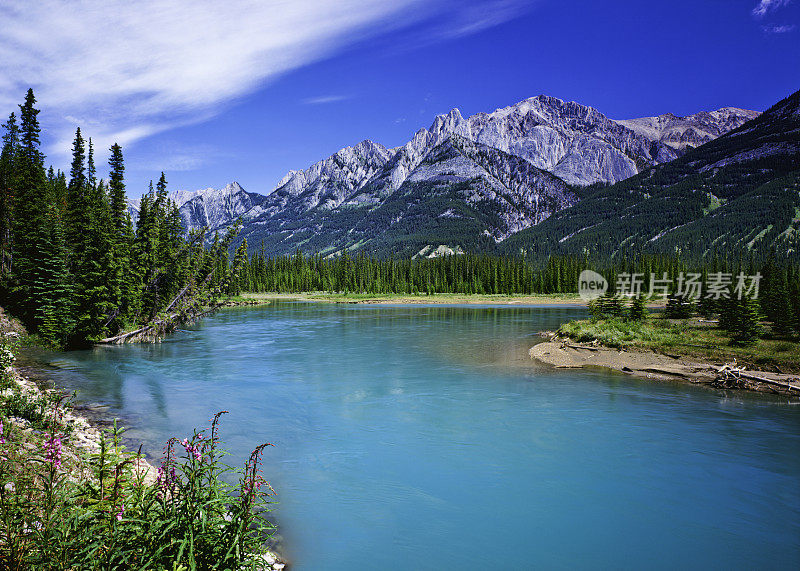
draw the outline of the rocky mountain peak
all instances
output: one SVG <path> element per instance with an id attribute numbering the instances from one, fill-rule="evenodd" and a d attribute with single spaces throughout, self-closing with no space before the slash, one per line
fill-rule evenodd
<path id="1" fill-rule="evenodd" d="M 617 120 L 616 122 L 642 136 L 664 144 L 679 151 L 684 151 L 690 147 L 696 147 L 712 140 L 727 132 L 737 128 L 746 122 L 759 116 L 759 112 L 730 107 L 726 107 L 711 111 L 704 111 L 682 117 L 669 113 L 653 117 L 645 117 L 627 120 Z"/>

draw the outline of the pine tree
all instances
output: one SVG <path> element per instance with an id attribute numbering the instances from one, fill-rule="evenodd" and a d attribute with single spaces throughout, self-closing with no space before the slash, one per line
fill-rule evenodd
<path id="1" fill-rule="evenodd" d="M 736 321 L 732 328 L 733 337 L 732 341 L 737 344 L 747 345 L 756 342 L 761 332 L 761 328 L 759 322 L 761 318 L 760 307 L 757 299 L 753 298 L 745 297 L 736 305 L 739 309 Z"/>
<path id="2" fill-rule="evenodd" d="M 718 300 L 720 313 L 719 314 L 719 327 L 724 330 L 729 331 L 733 331 L 736 326 L 737 321 L 741 312 L 740 305 L 740 300 L 733 298 L 723 298 Z"/>
<path id="3" fill-rule="evenodd" d="M 17 155 L 14 160 L 14 178 L 13 191 L 14 197 L 12 277 L 16 283 L 15 298 L 20 307 L 19 312 L 25 322 L 32 323 L 35 314 L 36 300 L 32 297 L 33 285 L 36 279 L 37 270 L 42 264 L 46 231 L 46 222 L 44 218 L 48 198 L 46 177 L 43 164 L 44 158 L 39 149 L 40 142 L 39 138 L 40 128 L 37 116 L 40 111 L 34 107 L 36 101 L 33 91 L 29 88 L 24 102 L 20 107 L 19 143 Z"/>
<path id="4" fill-rule="evenodd" d="M 680 295 L 670 294 L 667 299 L 667 303 L 664 312 L 664 316 L 669 319 L 684 319 L 690 317 L 691 313 L 691 303 L 687 300 L 685 296 Z"/>
<path id="5" fill-rule="evenodd" d="M 11 272 L 12 255 L 12 219 L 14 188 L 14 160 L 18 151 L 18 128 L 15 114 L 11 113 L 7 122 L 3 126 L 4 132 L 2 139 L 2 151 L 0 151 L 0 282 Z"/>
<path id="6" fill-rule="evenodd" d="M 790 335 L 794 327 L 795 317 L 790 298 L 787 275 L 785 271 L 781 271 L 779 275 L 772 280 L 772 285 L 770 295 L 772 314 L 767 316 L 773 321 L 773 328 L 774 332 L 781 336 L 785 336 Z"/>
<path id="7" fill-rule="evenodd" d="M 87 164 L 86 177 L 88 189 L 91 191 L 96 189 L 97 185 L 96 172 L 94 157 L 93 146 L 91 136 L 88 141 L 88 147 Z"/>
<path id="8" fill-rule="evenodd" d="M 109 160 L 109 189 L 111 209 L 111 216 L 118 238 L 123 239 L 128 226 L 127 205 L 125 192 L 124 171 L 125 170 L 122 149 L 116 142 L 110 149 L 111 153 Z"/>
<path id="9" fill-rule="evenodd" d="M 77 275 L 79 267 L 83 262 L 82 258 L 85 254 L 87 234 L 87 212 L 89 207 L 88 194 L 88 184 L 86 176 L 84 140 L 81 135 L 81 129 L 77 128 L 73 144 L 71 169 L 67 192 L 67 229 L 66 234 L 68 246 L 73 253 L 71 266 Z"/>
<path id="10" fill-rule="evenodd" d="M 230 285 L 228 293 L 232 295 L 239 295 L 242 290 L 242 283 L 246 274 L 245 266 L 247 262 L 247 240 L 245 238 L 237 249 L 233 261 L 232 269 L 233 274 L 230 281 Z"/>
<path id="11" fill-rule="evenodd" d="M 631 305 L 629 311 L 629 317 L 631 321 L 642 321 L 647 319 L 647 310 L 644 298 L 641 294 L 632 299 Z"/>

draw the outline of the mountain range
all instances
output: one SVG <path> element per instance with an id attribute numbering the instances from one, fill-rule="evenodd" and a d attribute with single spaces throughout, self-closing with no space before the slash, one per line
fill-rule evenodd
<path id="1" fill-rule="evenodd" d="M 623 255 L 627 251 L 642 251 L 739 257 L 753 251 L 774 251 L 780 255 L 798 256 L 800 224 L 800 95 L 798 91 L 743 125 L 686 153 L 676 160 L 656 166 L 616 184 L 585 189 L 579 202 L 557 213 L 542 223 L 514 235 L 503 245 L 507 252 L 525 251 L 532 254 L 591 253 L 601 255 Z"/>
<path id="2" fill-rule="evenodd" d="M 240 238 L 247 238 L 251 250 L 263 247 L 266 254 L 287 254 L 299 249 L 327 254 L 361 251 L 379 255 L 429 255 L 457 251 L 541 251 L 545 242 L 554 252 L 586 248 L 591 243 L 582 222 L 566 223 L 571 216 L 580 221 L 594 216 L 598 235 L 612 228 L 603 227 L 621 214 L 621 204 L 648 203 L 639 209 L 649 212 L 653 189 L 674 165 L 683 165 L 680 181 L 697 173 L 717 173 L 741 164 L 749 151 L 754 158 L 792 151 L 792 141 L 774 142 L 773 147 L 742 148 L 738 159 L 704 153 L 713 142 L 727 140 L 752 123 L 779 130 L 783 127 L 756 112 L 729 107 L 679 118 L 673 114 L 626 120 L 612 120 L 591 107 L 541 95 L 489 113 L 480 113 L 464 118 L 457 108 L 435 118 L 429 129 L 419 129 L 407 144 L 392 149 L 368 140 L 343 149 L 301 171 L 289 171 L 269 194 L 247 192 L 235 181 L 224 188 L 172 193 L 187 229 L 206 225 L 211 231 L 222 230 L 239 217 L 245 222 Z M 731 210 L 732 194 L 716 188 L 703 194 L 712 205 L 702 207 L 710 212 L 724 205 L 721 215 Z M 632 240 L 639 246 L 661 247 L 689 231 L 669 227 L 670 232 L 652 241 Z M 662 206 L 684 211 L 689 201 L 679 192 Z M 130 210 L 135 214 L 138 204 L 132 201 Z M 625 199 L 615 197 L 620 187 Z"/>

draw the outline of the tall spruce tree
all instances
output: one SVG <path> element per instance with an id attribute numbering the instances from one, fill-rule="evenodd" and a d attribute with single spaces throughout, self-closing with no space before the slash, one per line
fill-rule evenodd
<path id="1" fill-rule="evenodd" d="M 114 265 L 111 277 L 112 303 L 115 307 L 116 320 L 120 325 L 132 319 L 138 303 L 138 295 L 139 281 L 137 273 L 133 271 L 132 250 L 134 239 L 133 229 L 130 217 L 127 211 L 124 176 L 124 162 L 122 148 L 116 143 L 110 147 L 109 168 L 109 213 L 113 230 Z"/>
<path id="2" fill-rule="evenodd" d="M 96 170 L 94 159 L 94 154 L 91 136 L 88 141 L 87 168 L 86 172 L 87 184 L 88 188 L 91 190 L 95 189 L 97 185 Z"/>
<path id="3" fill-rule="evenodd" d="M 127 215 L 127 205 L 125 192 L 124 173 L 125 169 L 121 146 L 115 143 L 110 147 L 109 168 L 109 182 L 110 206 L 112 221 L 119 239 L 123 239 L 127 229 L 129 217 Z"/>
<path id="4" fill-rule="evenodd" d="M 4 133 L 2 137 L 2 150 L 0 150 L 0 281 L 4 281 L 10 272 L 12 259 L 12 215 L 14 192 L 14 161 L 18 152 L 19 136 L 15 113 L 11 113 L 7 122 L 3 125 Z"/>
<path id="5" fill-rule="evenodd" d="M 38 120 L 39 110 L 35 108 L 36 100 L 33 91 L 29 89 L 20 110 L 19 147 L 14 163 L 13 191 L 14 197 L 12 278 L 15 282 L 15 299 L 20 305 L 20 314 L 26 322 L 32 323 L 35 313 L 36 301 L 33 297 L 33 285 L 37 278 L 38 269 L 42 264 L 46 231 L 46 222 L 44 217 L 48 197 L 45 170 L 43 165 L 44 157 L 40 150 L 40 126 Z"/>
<path id="6" fill-rule="evenodd" d="M 67 189 L 67 206 L 66 215 L 67 227 L 66 236 L 68 245 L 72 253 L 72 267 L 75 273 L 83 262 L 82 258 L 85 254 L 87 234 L 87 212 L 89 207 L 85 161 L 85 147 L 80 128 L 77 128 L 73 144 L 69 183 Z"/>

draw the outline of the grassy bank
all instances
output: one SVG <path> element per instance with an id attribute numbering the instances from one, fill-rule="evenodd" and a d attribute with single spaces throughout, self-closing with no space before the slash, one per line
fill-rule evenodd
<path id="1" fill-rule="evenodd" d="M 506 304 L 533 305 L 565 305 L 586 306 L 585 302 L 577 295 L 561 294 L 512 295 L 496 294 L 420 294 L 416 295 L 394 294 L 374 294 L 346 293 L 334 294 L 323 292 L 293 293 L 249 293 L 245 292 L 232 299 L 242 301 L 295 300 L 334 303 L 395 304 L 477 304 L 502 305 Z"/>
<path id="2" fill-rule="evenodd" d="M 760 338 L 751 344 L 744 346 L 733 344 L 731 335 L 716 325 L 697 318 L 679 319 L 668 319 L 660 317 L 652 317 L 643 321 L 629 321 L 618 319 L 572 321 L 562 326 L 558 333 L 576 341 L 586 343 L 596 342 L 602 345 L 615 348 L 650 350 L 666 354 L 704 360 L 722 364 L 736 359 L 737 363 L 752 368 L 787 373 L 800 373 L 800 343 L 786 339 Z"/>

